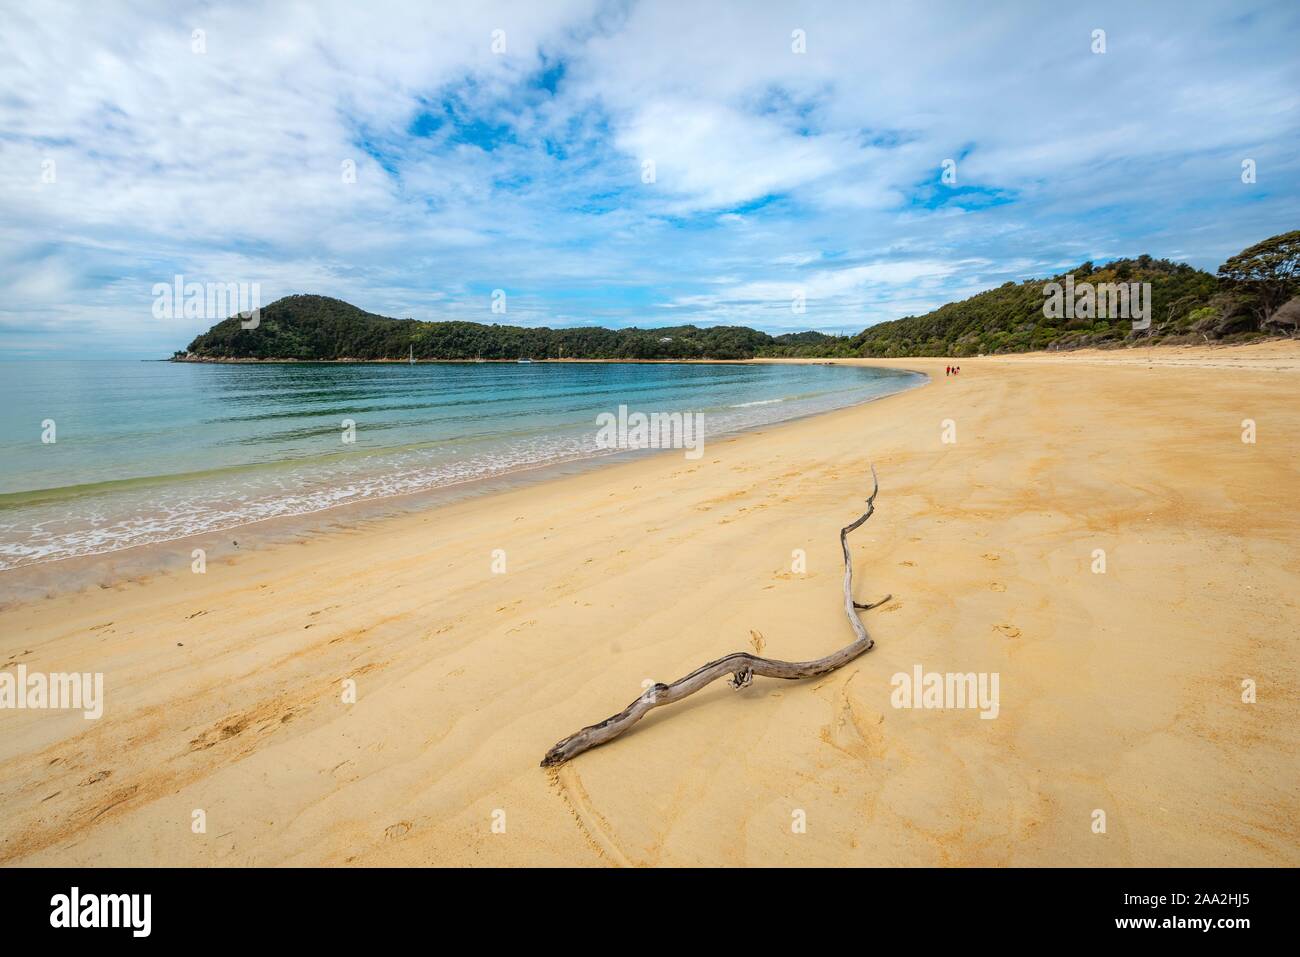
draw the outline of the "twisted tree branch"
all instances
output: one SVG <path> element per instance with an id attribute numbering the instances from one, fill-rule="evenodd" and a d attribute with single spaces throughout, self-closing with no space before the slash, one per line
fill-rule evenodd
<path id="1" fill-rule="evenodd" d="M 763 658 L 747 653 L 733 653 L 706 664 L 671 684 L 656 683 L 621 712 L 565 738 L 550 749 L 541 762 L 542 767 L 556 766 L 591 748 L 607 742 L 620 735 L 653 709 L 679 701 L 725 675 L 731 674 L 730 685 L 736 689 L 747 687 L 755 675 L 785 679 L 799 679 L 818 676 L 834 671 L 872 648 L 873 642 L 854 609 L 872 609 L 889 600 L 890 596 L 870 604 L 859 604 L 852 598 L 853 574 L 848 534 L 861 526 L 872 516 L 879 487 L 875 469 L 872 465 L 873 488 L 864 513 L 840 532 L 844 563 L 843 593 L 845 614 L 856 637 L 853 642 L 825 657 L 805 662 L 789 662 Z"/>

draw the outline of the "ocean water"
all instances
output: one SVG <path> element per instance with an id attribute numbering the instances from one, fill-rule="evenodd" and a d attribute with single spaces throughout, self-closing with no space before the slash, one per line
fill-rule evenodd
<path id="1" fill-rule="evenodd" d="M 547 363 L 209 365 L 107 360 L 0 362 L 0 569 L 99 553 L 367 500 L 448 486 L 557 463 L 617 454 L 597 446 L 597 416 L 626 405 L 631 412 L 693 412 L 702 415 L 705 443 L 720 435 L 858 403 L 913 386 L 925 377 L 891 370 L 818 365 L 754 365 Z M 355 442 L 344 443 L 344 419 L 355 422 Z"/>

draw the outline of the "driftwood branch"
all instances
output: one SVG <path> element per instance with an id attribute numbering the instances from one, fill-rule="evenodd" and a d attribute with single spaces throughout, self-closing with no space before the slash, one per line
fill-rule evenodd
<path id="1" fill-rule="evenodd" d="M 843 593 L 845 614 L 855 635 L 854 641 L 826 657 L 804 662 L 789 662 L 763 658 L 745 652 L 731 654 L 706 664 L 671 684 L 658 683 L 649 688 L 625 709 L 597 724 L 584 728 L 559 742 L 547 752 L 541 763 L 543 767 L 556 766 L 591 748 L 605 743 L 622 734 L 651 710 L 683 699 L 723 676 L 731 675 L 730 685 L 735 689 L 747 688 L 755 675 L 784 679 L 800 679 L 818 676 L 834 671 L 872 648 L 874 643 L 855 611 L 871 609 L 889 600 L 891 595 L 871 604 L 856 603 L 852 597 L 853 575 L 848 534 L 860 527 L 872 516 L 879 485 L 873 465 L 872 469 L 873 487 L 864 514 L 839 531 L 844 563 Z"/>

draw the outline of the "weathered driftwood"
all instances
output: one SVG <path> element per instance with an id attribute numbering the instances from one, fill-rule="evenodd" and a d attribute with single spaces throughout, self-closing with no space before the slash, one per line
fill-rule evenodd
<path id="1" fill-rule="evenodd" d="M 845 614 L 856 637 L 850 644 L 822 658 L 803 662 L 788 662 L 764 658 L 743 652 L 731 654 L 706 664 L 671 684 L 658 683 L 649 688 L 625 709 L 597 724 L 585 728 L 562 740 L 549 750 L 541 762 L 542 767 L 556 766 L 591 748 L 608 742 L 626 731 L 652 709 L 679 701 L 729 673 L 732 688 L 740 689 L 750 685 L 754 675 L 785 679 L 799 679 L 813 677 L 834 671 L 872 648 L 873 643 L 855 610 L 869 610 L 891 599 L 889 595 L 871 604 L 859 604 L 852 598 L 853 574 L 848 535 L 866 522 L 874 512 L 874 501 L 879 490 L 878 479 L 872 466 L 873 490 L 867 501 L 866 512 L 839 532 L 844 561 L 843 593 Z"/>

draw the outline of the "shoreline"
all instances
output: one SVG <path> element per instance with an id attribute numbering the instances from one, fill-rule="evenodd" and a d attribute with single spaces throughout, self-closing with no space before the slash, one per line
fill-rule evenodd
<path id="1" fill-rule="evenodd" d="M 560 358 L 498 359 L 465 358 L 457 359 L 415 359 L 413 363 L 407 358 L 360 359 L 356 358 L 324 359 L 274 359 L 185 356 L 138 360 L 195 364 L 385 364 L 435 365 L 440 364 L 541 364 L 545 363 L 660 364 L 737 364 L 771 362 L 840 363 L 866 362 L 949 361 L 1066 356 L 1098 354 L 1102 355 L 1189 350 L 1250 350 L 1263 346 L 1294 344 L 1300 339 L 1284 336 L 1265 336 L 1245 341 L 1193 343 L 1176 342 L 1147 345 L 1120 341 L 1109 347 L 1091 346 L 1067 349 L 983 354 L 975 356 L 833 357 L 759 356 L 743 359 L 699 358 L 660 359 L 610 358 Z"/>
<path id="2" fill-rule="evenodd" d="M 990 352 L 984 355 L 964 356 L 925 355 L 884 358 L 880 356 L 755 356 L 749 359 L 418 359 L 258 359 L 218 358 L 214 356 L 166 356 L 160 359 L 139 359 L 144 363 L 238 364 L 265 365 L 335 364 L 344 365 L 463 365 L 483 364 L 602 363 L 643 365 L 687 363 L 701 365 L 759 363 L 852 363 L 856 361 L 905 361 L 911 359 L 926 361 L 993 359 L 1012 359 L 1021 356 L 1066 356 L 1095 354 L 1106 355 L 1169 350 L 1250 350 L 1259 346 L 1284 345 L 1300 341 L 1287 335 L 1262 335 L 1245 341 L 1192 343 L 1188 342 L 1170 342 L 1153 345 L 1121 341 L 1106 347 L 1088 346 L 1019 352 Z"/>
<path id="3" fill-rule="evenodd" d="M 5 608 L 0 650 L 7 667 L 104 671 L 106 717 L 0 711 L 0 864 L 166 865 L 535 864 L 1294 865 L 1300 861 L 1295 654 L 1300 614 L 1294 594 L 1300 526 L 1286 499 L 1295 478 L 1299 345 L 1237 353 L 1246 366 L 1224 370 L 1209 350 L 1187 349 L 1174 367 L 1076 355 L 963 359 L 961 377 L 944 379 L 942 359 L 855 360 L 928 373 L 930 383 L 866 403 L 730 435 L 709 445 L 701 462 L 653 455 L 211 560 L 204 576 L 183 569 Z M 535 764 L 555 740 L 626 705 L 647 678 L 669 681 L 724 653 L 745 649 L 796 661 L 845 644 L 838 529 L 858 512 L 873 461 L 881 475 L 877 514 L 851 541 L 860 601 L 895 598 L 862 618 L 877 648 L 839 671 L 804 683 L 758 679 L 741 693 L 713 686 L 547 776 Z M 930 671 L 1000 673 L 1002 702 L 996 721 L 961 712 L 891 708 L 889 676 L 920 664 Z M 1260 424 L 1258 444 L 1243 446 L 1238 426 L 1247 413 Z M 205 808 L 210 834 L 189 833 L 191 809 Z M 1256 704 L 1239 701 L 1243 675 L 1260 682 Z M 339 701 L 341 679 L 357 681 L 356 704 Z M 1088 570 L 1096 547 L 1108 553 L 1106 575 Z M 942 420 L 955 420 L 958 442 L 940 444 Z M 806 811 L 807 832 L 791 834 L 791 809 Z M 1095 808 L 1107 811 L 1108 834 L 1091 831 Z M 508 815 L 505 835 L 490 829 L 496 809 Z M 509 560 L 503 574 L 491 571 L 496 548 Z"/>
<path id="4" fill-rule="evenodd" d="M 611 364 L 734 364 L 755 361 L 750 359 L 606 359 L 594 358 L 492 359 L 417 359 L 412 363 L 407 358 L 385 359 L 364 359 L 352 358 L 330 359 L 304 359 L 288 358 L 282 359 L 187 357 L 170 357 L 159 359 L 142 359 L 138 361 L 171 362 L 181 364 L 254 364 L 258 365 L 277 364 L 372 364 L 383 365 L 490 364 L 598 363 Z"/>
<path id="5" fill-rule="evenodd" d="M 436 486 L 338 503 L 314 510 L 255 519 L 221 527 L 89 553 L 59 557 L 0 568 L 0 611 L 35 595 L 49 596 L 56 590 L 81 590 L 93 584 L 105 585 L 177 567 L 172 552 L 196 546 L 222 557 L 230 551 L 222 543 L 231 532 L 245 537 L 246 547 L 263 547 L 316 534 L 345 521 L 365 523 L 392 518 L 470 498 L 523 487 L 659 454 L 680 455 L 680 449 L 629 449 L 532 464 Z M 825 411 L 803 412 L 784 419 L 726 430 L 709 439 L 710 443 L 733 436 L 774 428 L 865 404 L 929 384 L 927 373 L 909 369 L 901 370 L 921 378 L 896 390 Z M 73 569 L 70 581 L 60 581 L 61 570 Z M 153 479 L 162 484 L 183 476 L 160 476 Z M 132 571 L 121 574 L 116 567 L 124 561 Z M 137 555 L 145 556 L 139 564 L 130 561 Z M 258 536 L 259 529 L 269 530 L 265 536 Z M 255 540 L 248 543 L 249 529 Z"/>

